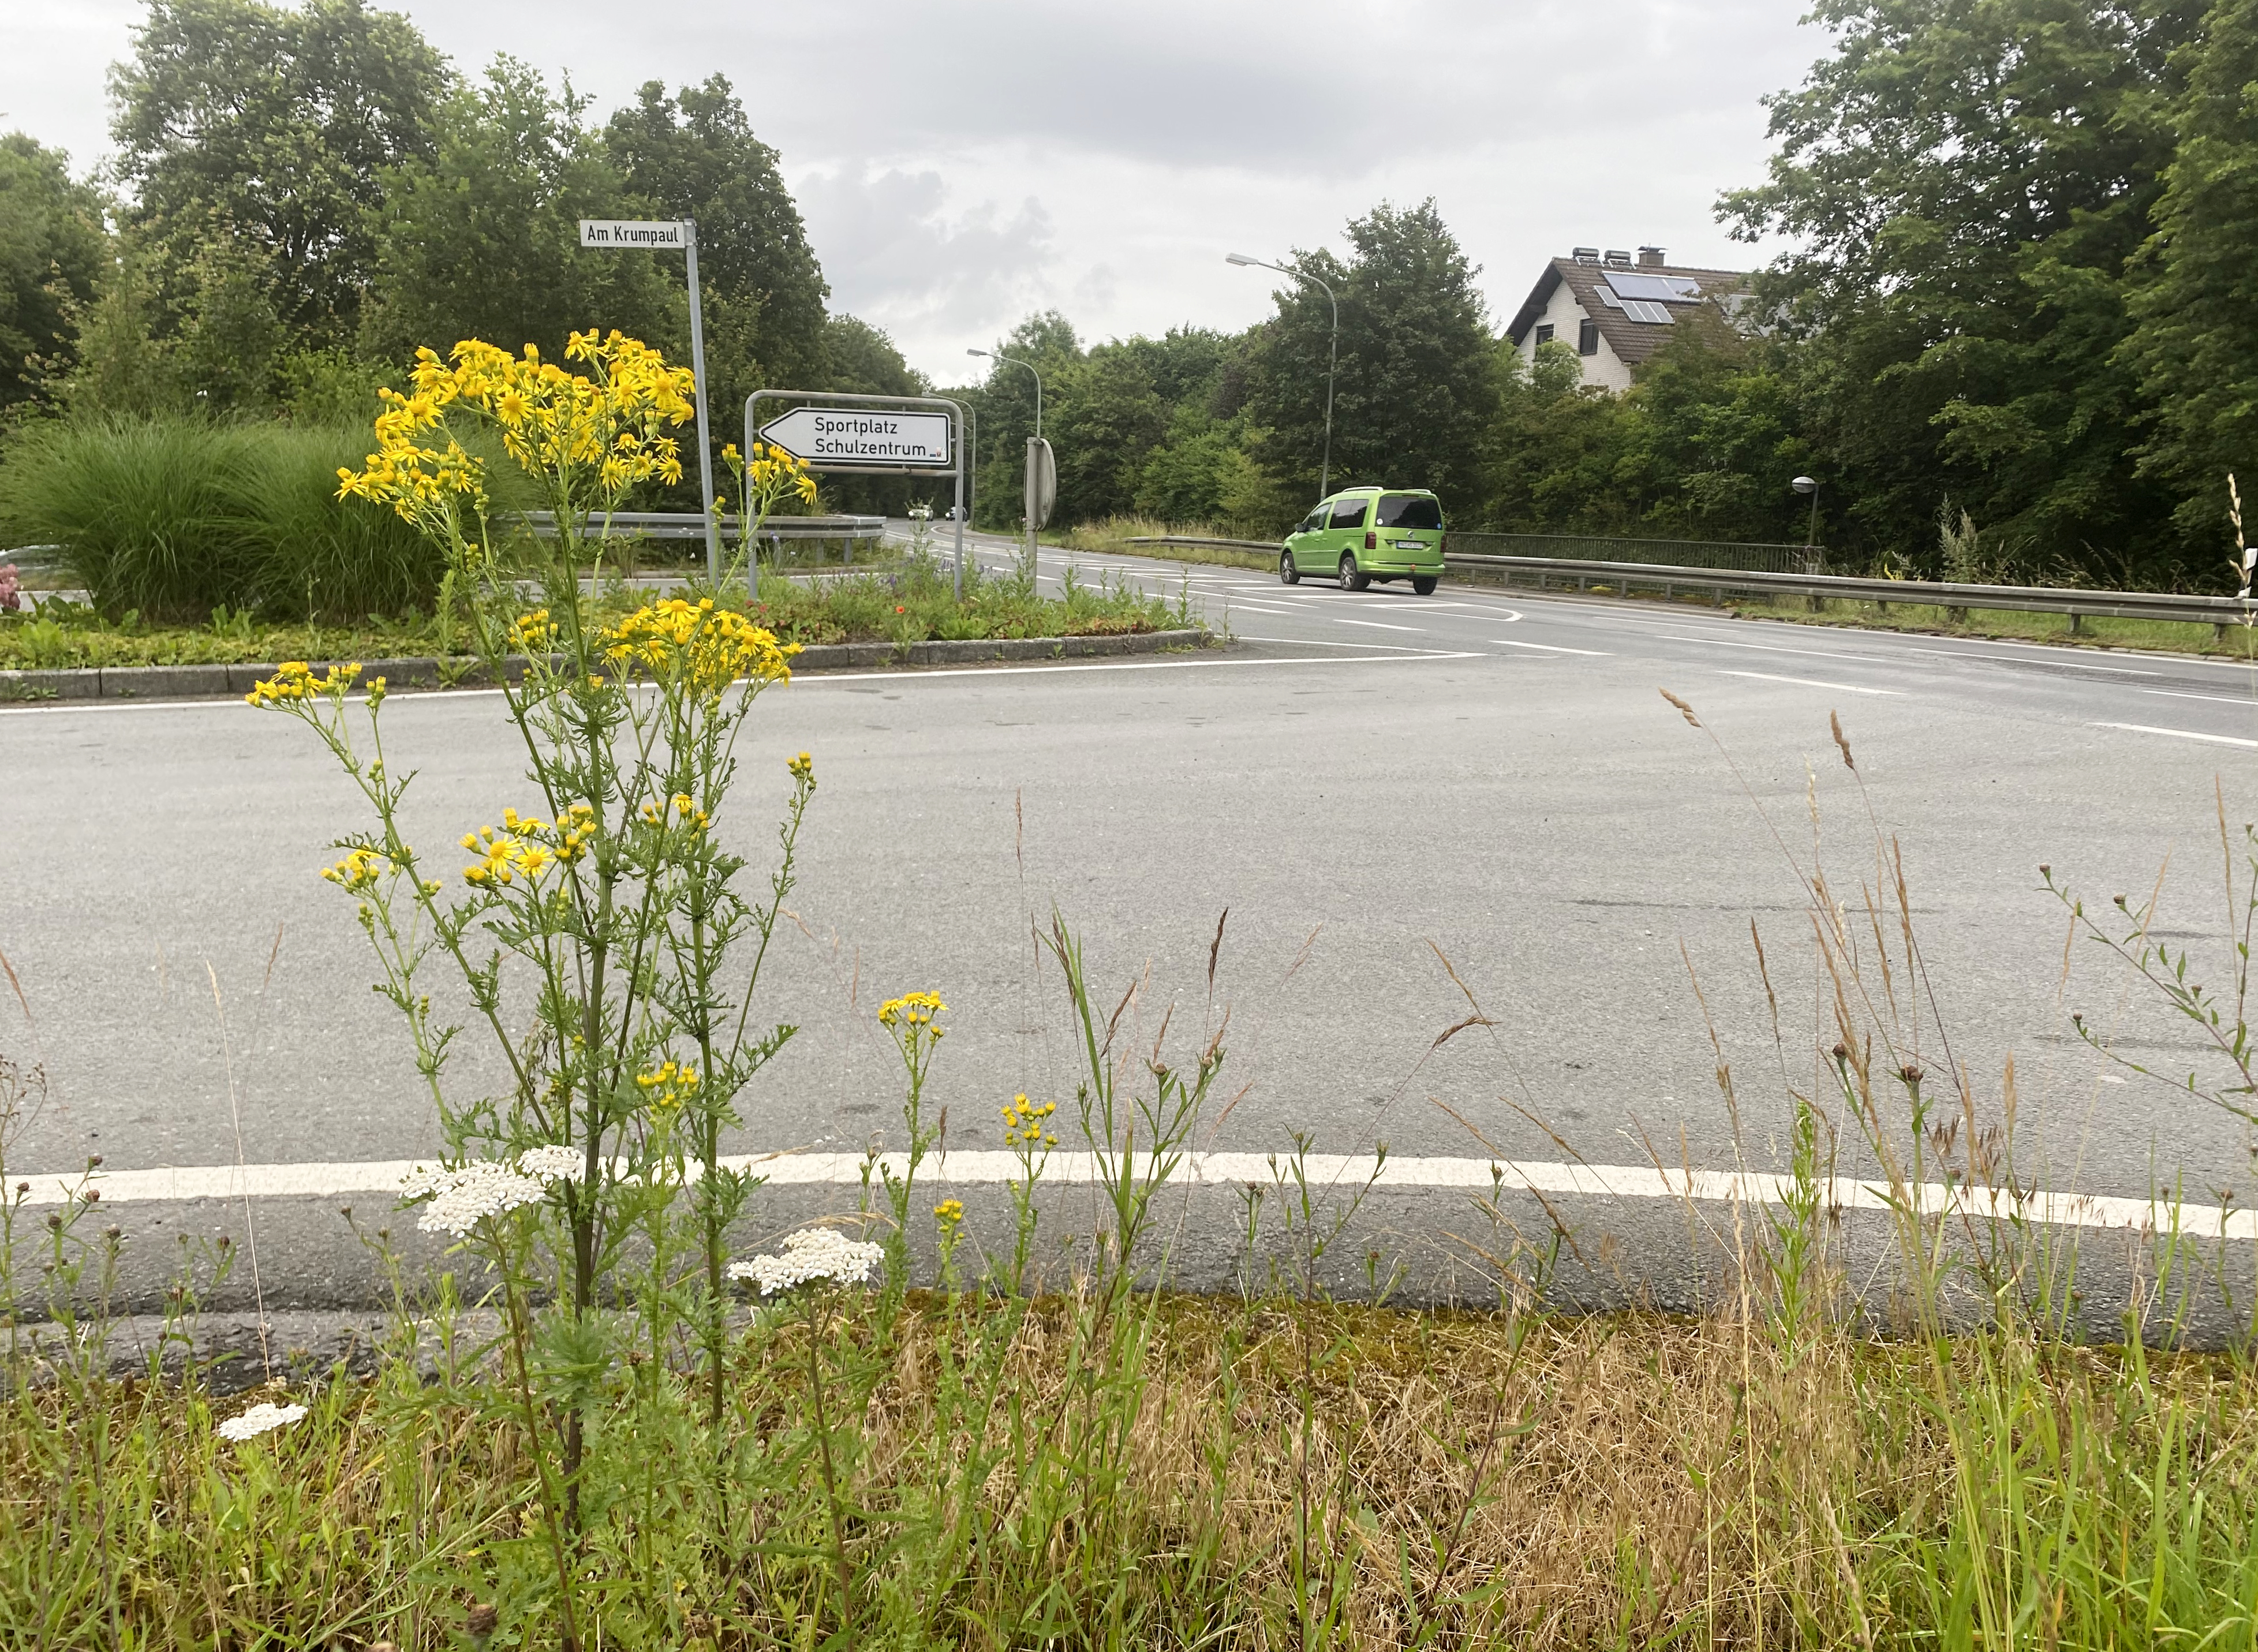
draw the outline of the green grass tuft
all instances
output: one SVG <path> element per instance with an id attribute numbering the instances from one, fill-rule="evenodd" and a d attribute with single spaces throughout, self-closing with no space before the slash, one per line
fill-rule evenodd
<path id="1" fill-rule="evenodd" d="M 115 418 L 34 423 L 16 433 L 0 464 L 0 534 L 13 546 L 54 546 L 57 563 L 86 588 L 96 607 L 111 617 L 136 612 L 150 619 L 201 619 L 217 606 L 299 619 L 390 612 L 429 601 L 441 575 L 438 553 L 396 516 L 367 504 L 335 499 L 337 467 L 361 460 L 369 441 L 360 429 L 221 423 L 188 417 Z"/>

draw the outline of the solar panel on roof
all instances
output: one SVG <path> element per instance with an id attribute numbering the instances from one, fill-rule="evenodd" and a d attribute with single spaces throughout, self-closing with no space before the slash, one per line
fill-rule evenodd
<path id="1" fill-rule="evenodd" d="M 1669 311 L 1661 304 L 1644 300 L 1629 299 L 1622 301 L 1622 307 L 1627 317 L 1632 321 L 1647 323 L 1672 324 L 1672 318 Z"/>
<path id="2" fill-rule="evenodd" d="M 1605 273 L 1605 284 L 1624 301 L 1639 300 L 1658 302 L 1698 301 L 1701 295 L 1699 282 L 1690 278 L 1667 276 L 1610 269 Z"/>

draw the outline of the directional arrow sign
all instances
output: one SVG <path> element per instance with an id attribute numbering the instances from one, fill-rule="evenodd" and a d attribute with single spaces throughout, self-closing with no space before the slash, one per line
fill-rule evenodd
<path id="1" fill-rule="evenodd" d="M 684 250 L 687 240 L 681 221 L 579 220 L 582 247 Z"/>
<path id="2" fill-rule="evenodd" d="M 788 412 L 761 428 L 761 438 L 813 464 L 860 464 L 948 468 L 951 463 L 949 442 L 951 419 L 945 414 L 903 413 L 804 407 Z"/>

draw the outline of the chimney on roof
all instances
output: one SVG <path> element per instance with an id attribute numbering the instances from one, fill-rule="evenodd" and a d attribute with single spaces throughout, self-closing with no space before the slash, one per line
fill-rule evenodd
<path id="1" fill-rule="evenodd" d="M 1627 269 L 1631 267 L 1631 254 L 1624 250 L 1609 249 L 1604 254 L 1604 264 L 1608 267 Z"/>
<path id="2" fill-rule="evenodd" d="M 1661 268 L 1666 265 L 1665 250 L 1662 247 L 1655 245 L 1643 245 L 1637 251 L 1637 265 L 1643 268 Z"/>
<path id="3" fill-rule="evenodd" d="M 1577 246 L 1572 250 L 1572 260 L 1580 264 L 1597 264 L 1600 259 L 1600 248 L 1586 246 Z"/>

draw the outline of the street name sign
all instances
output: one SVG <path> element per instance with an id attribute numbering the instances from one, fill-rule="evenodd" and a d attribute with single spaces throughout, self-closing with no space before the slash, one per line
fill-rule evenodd
<path id="1" fill-rule="evenodd" d="M 689 242 L 681 221 L 585 220 L 579 221 L 581 247 L 683 250 Z"/>
<path id="2" fill-rule="evenodd" d="M 948 415 L 802 407 L 786 413 L 760 428 L 760 438 L 812 464 L 948 468 L 950 464 L 950 419 Z"/>

